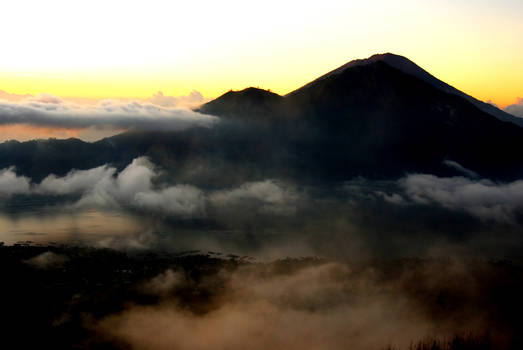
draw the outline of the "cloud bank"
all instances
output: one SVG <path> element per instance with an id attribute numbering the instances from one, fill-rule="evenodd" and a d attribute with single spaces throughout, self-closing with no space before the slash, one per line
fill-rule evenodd
<path id="1" fill-rule="evenodd" d="M 496 183 L 486 179 L 474 180 L 463 177 L 455 177 L 443 178 L 426 174 L 415 174 L 406 177 L 399 182 L 405 191 L 405 195 L 413 202 L 420 204 L 431 204 L 436 203 L 450 210 L 463 210 L 481 219 L 507 223 L 515 223 L 517 214 L 523 210 L 523 180 L 507 183 Z"/>
<path id="2" fill-rule="evenodd" d="M 49 95 L 40 95 L 40 96 L 19 102 L 0 102 L 0 125 L 23 124 L 42 127 L 51 127 L 75 129 L 80 129 L 93 127 L 101 129 L 105 128 L 121 130 L 178 130 L 193 126 L 209 126 L 216 122 L 217 118 L 177 107 L 163 107 L 147 102 L 132 101 L 128 102 L 123 102 L 112 100 L 106 100 L 94 105 L 82 105 L 66 102 L 57 97 Z"/>
<path id="3" fill-rule="evenodd" d="M 438 256 L 450 251 L 463 255 L 472 252 L 489 256 L 521 256 L 516 248 L 521 246 L 520 228 L 523 222 L 523 181 L 500 183 L 483 179 L 472 179 L 461 176 L 442 177 L 426 174 L 410 174 L 398 180 L 377 181 L 357 178 L 340 186 L 324 187 L 307 186 L 272 178 L 254 181 L 211 184 L 195 183 L 179 169 L 173 169 L 169 172 L 157 168 L 148 158 L 139 157 L 120 170 L 110 164 L 86 170 L 74 170 L 63 176 L 49 175 L 37 183 L 26 177 L 17 175 L 13 167 L 0 170 L 0 204 L 7 209 L 14 205 L 19 217 L 24 215 L 24 208 L 16 209 L 26 202 L 34 203 L 46 213 L 77 211 L 117 212 L 144 220 L 149 226 L 139 228 L 149 235 L 131 237 L 134 241 L 130 244 L 125 243 L 123 237 L 130 237 L 128 226 L 122 226 L 122 236 L 109 240 L 104 245 L 115 247 L 166 247 L 235 252 L 267 257 L 312 255 L 359 258 L 374 256 L 402 256 L 412 254 L 426 254 Z M 505 242 L 499 239 L 500 234 L 504 234 Z"/>
<path id="4" fill-rule="evenodd" d="M 62 178 L 52 174 L 43 179 L 39 184 L 32 183 L 29 178 L 17 175 L 13 167 L 0 170 L 0 198 L 8 198 L 14 195 L 47 195 L 56 196 L 75 195 L 80 197 L 73 206 L 80 208 L 129 207 L 171 215 L 187 217 L 204 217 L 208 206 L 218 209 L 236 208 L 248 204 L 255 212 L 283 215 L 292 214 L 300 197 L 293 188 L 271 180 L 245 183 L 236 188 L 209 191 L 205 191 L 189 184 L 153 184 L 161 173 L 146 157 L 140 157 L 133 160 L 126 168 L 119 172 L 113 167 L 106 165 L 86 170 L 73 170 Z"/>

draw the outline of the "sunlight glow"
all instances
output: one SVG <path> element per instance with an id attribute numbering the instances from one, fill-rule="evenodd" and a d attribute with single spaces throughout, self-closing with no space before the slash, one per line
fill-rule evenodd
<path id="1" fill-rule="evenodd" d="M 348 1 L 301 2 L 273 0 L 255 3 L 234 0 L 197 2 L 152 0 L 148 1 L 69 1 L 61 0 L 32 1 L 9 1 L 2 5 L 2 55 L 0 59 L 0 89 L 18 94 L 46 92 L 66 97 L 144 97 L 159 89 L 170 95 L 182 95 L 196 89 L 208 97 L 215 97 L 230 89 L 258 86 L 284 94 L 352 59 L 367 57 L 375 53 L 392 52 L 406 56 L 446 82 L 480 99 L 491 99 L 502 106 L 513 103 L 516 96 L 523 94 L 523 46 L 520 41 L 523 34 L 523 2 L 510 0 L 496 1 L 442 1 L 435 3 L 408 0 L 397 2 L 374 0 L 364 2 Z"/>

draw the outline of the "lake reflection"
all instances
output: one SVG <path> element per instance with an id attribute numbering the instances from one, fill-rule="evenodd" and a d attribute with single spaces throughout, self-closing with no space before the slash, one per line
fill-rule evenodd
<path id="1" fill-rule="evenodd" d="M 159 216 L 122 209 L 73 209 L 60 206 L 41 206 L 37 209 L 30 209 L 30 205 L 25 201 L 19 206 L 4 207 L 0 214 L 0 241 L 7 245 L 29 241 L 33 244 L 60 244 L 83 245 L 116 249 L 150 249 L 174 252 L 199 251 L 204 252 L 211 251 L 268 258 L 290 256 L 314 255 L 315 252 L 306 247 L 304 242 L 286 232 L 257 230 L 231 229 L 216 228 L 204 221 L 186 220 L 174 220 Z"/>
<path id="2" fill-rule="evenodd" d="M 103 245 L 106 240 L 121 236 L 134 236 L 143 230 L 143 225 L 135 218 L 123 212 L 114 210 L 106 211 L 95 210 L 59 211 L 47 209 L 32 211 L 25 211 L 21 213 L 0 213 L 0 240 L 7 244 L 12 244 L 22 241 L 31 241 L 37 243 L 48 243 L 52 242 L 63 243 L 71 243 L 97 245 Z"/>

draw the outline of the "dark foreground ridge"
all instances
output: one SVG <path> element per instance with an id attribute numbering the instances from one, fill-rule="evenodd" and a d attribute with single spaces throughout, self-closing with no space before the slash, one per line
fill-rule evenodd
<path id="1" fill-rule="evenodd" d="M 343 313 L 339 322 L 343 331 L 336 341 L 348 344 L 365 344 L 362 339 L 370 335 L 377 350 L 406 341 L 402 335 L 406 328 L 412 342 L 423 339 L 418 345 L 411 345 L 410 349 L 520 349 L 522 344 L 523 282 L 523 267 L 509 262 L 461 261 L 438 259 L 408 259 L 359 263 L 336 262 L 315 258 L 284 259 L 266 263 L 257 263 L 246 257 L 226 256 L 214 252 L 163 253 L 125 253 L 107 249 L 63 246 L 40 246 L 19 245 L 0 247 L 0 267 L 2 275 L 1 302 L 4 344 L 17 344 L 16 348 L 50 347 L 57 349 L 95 349 L 162 348 L 159 338 L 173 330 L 161 327 L 179 327 L 182 320 L 196 324 L 221 317 L 232 305 L 246 313 L 246 317 L 257 317 L 250 308 L 262 302 L 286 316 L 301 313 L 307 323 L 322 314 L 335 315 L 338 308 L 356 313 L 360 308 L 371 314 L 376 312 L 376 301 L 386 301 L 381 312 L 395 318 L 375 321 L 372 326 L 376 333 L 353 335 L 352 322 L 365 324 L 363 319 L 353 317 L 350 312 Z M 158 329 L 141 334 L 137 329 L 130 338 L 124 330 L 143 313 L 153 317 L 147 324 Z M 270 333 L 252 341 L 267 345 L 277 344 Z M 404 330 L 381 335 L 382 329 L 390 329 L 390 323 L 403 324 Z M 188 338 L 206 337 L 204 328 L 195 328 Z M 183 339 L 174 338 L 166 344 L 187 346 Z M 166 313 L 173 319 L 167 323 L 153 316 Z M 320 338 L 329 330 L 323 325 L 314 330 Z M 426 323 L 433 326 L 416 328 L 411 324 Z M 339 327 L 331 320 L 330 327 Z M 229 339 L 223 336 L 224 346 Z"/>

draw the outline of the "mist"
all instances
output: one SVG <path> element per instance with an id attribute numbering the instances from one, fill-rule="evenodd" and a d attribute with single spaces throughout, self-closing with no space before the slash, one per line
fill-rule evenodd
<path id="1" fill-rule="evenodd" d="M 140 285 L 140 293 L 157 297 L 152 305 L 131 305 L 120 312 L 103 318 L 92 328 L 99 336 L 121 345 L 139 349 L 198 349 L 209 347 L 220 349 L 240 348 L 259 349 L 275 348 L 296 349 L 382 349 L 388 346 L 407 348 L 414 341 L 428 336 L 451 339 L 456 334 L 487 335 L 499 350 L 518 335 L 504 323 L 507 315 L 498 314 L 490 294 L 501 280 L 496 277 L 497 267 L 484 263 L 453 260 L 416 260 L 363 264 L 332 262 L 310 259 L 294 260 L 288 259 L 265 264 L 243 264 L 194 277 L 182 269 L 169 269 Z M 191 290 L 198 292 L 191 297 L 187 293 Z"/>
<path id="2" fill-rule="evenodd" d="M 73 241 L 118 249 L 189 250 L 212 251 L 251 256 L 266 260 L 287 256 L 319 256 L 328 258 L 365 260 L 379 257 L 398 258 L 412 256 L 427 257 L 462 256 L 521 260 L 519 250 L 523 245 L 523 239 L 519 233 L 521 229 L 521 181 L 502 183 L 484 179 L 462 177 L 441 177 L 425 174 L 411 174 L 396 180 L 374 180 L 359 178 L 329 186 L 306 185 L 283 179 L 273 178 L 209 187 L 197 182 L 190 183 L 182 172 L 168 171 L 154 164 L 146 157 L 138 157 L 120 170 L 108 164 L 87 170 L 73 170 L 63 176 L 49 175 L 39 182 L 17 173 L 14 167 L 0 170 L 0 203 L 5 211 L 3 222 L 8 231 L 16 230 L 19 241 L 23 237 L 43 243 L 58 240 Z M 47 227 L 61 227 L 56 233 L 38 227 L 38 220 L 45 222 Z M 94 227 L 86 218 L 93 215 L 105 224 Z M 5 237 L 5 241 L 16 242 L 17 236 Z"/>

